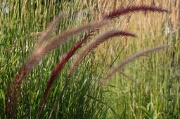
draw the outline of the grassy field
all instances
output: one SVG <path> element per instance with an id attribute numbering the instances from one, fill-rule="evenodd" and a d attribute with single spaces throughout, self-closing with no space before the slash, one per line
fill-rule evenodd
<path id="1" fill-rule="evenodd" d="M 0 96 L 0 118 L 37 118 L 88 119 L 180 119 L 180 60 L 179 54 L 180 26 L 180 10 L 179 8 L 180 2 L 177 0 L 168 1 L 168 0 L 151 1 L 147 0 L 112 0 L 111 2 L 107 0 L 74 0 L 70 1 L 64 0 L 48 0 L 43 2 L 42 0 L 33 0 L 15 1 L 9 2 L 5 0 L 0 2 Z M 36 58 L 37 54 L 33 57 L 32 52 L 50 42 L 55 37 L 68 29 L 77 28 L 81 25 L 84 26 L 93 21 L 99 21 L 107 14 L 119 8 L 125 8 L 130 5 L 144 5 L 155 6 L 169 10 L 171 13 L 152 12 L 145 11 L 133 12 L 115 18 L 105 26 L 100 28 L 100 24 L 105 24 L 97 22 L 97 29 L 93 29 L 94 31 L 89 33 L 90 29 L 84 31 L 74 35 L 69 34 L 68 41 L 61 45 L 56 46 L 53 50 L 43 53 L 42 58 Z M 82 54 L 86 54 L 80 60 L 79 64 L 75 66 L 75 70 L 71 70 L 81 52 L 85 49 L 87 44 L 98 34 L 104 33 L 108 36 L 108 31 L 113 32 L 112 28 L 131 32 L 126 36 L 131 36 L 134 34 L 138 37 L 133 37 L 119 36 L 102 43 L 92 50 Z M 86 40 L 70 59 L 64 64 L 62 70 L 56 76 L 52 75 L 54 70 L 66 54 L 72 53 L 71 47 L 82 38 Z M 39 41 L 47 31 L 48 25 L 58 16 L 60 12 L 63 12 L 61 19 L 57 20 L 57 23 L 43 42 L 38 45 Z M 21 76 L 21 71 L 24 71 L 23 67 L 29 61 L 30 67 L 27 71 L 22 73 L 22 81 L 17 81 Z M 45 95 L 45 91 L 50 84 L 48 80 L 55 77 L 47 96 Z M 147 52 L 147 48 L 151 50 L 160 46 L 166 46 L 170 46 L 159 50 L 155 50 Z M 122 66 L 112 76 L 108 77 L 111 73 L 118 65 Z M 13 99 L 15 105 L 8 105 L 9 97 Z M 129 57 L 133 59 L 126 64 L 124 63 Z M 142 53 L 139 58 L 135 53 Z M 43 107 L 43 100 L 46 97 L 45 105 Z M 37 63 L 30 62 L 31 59 Z"/>

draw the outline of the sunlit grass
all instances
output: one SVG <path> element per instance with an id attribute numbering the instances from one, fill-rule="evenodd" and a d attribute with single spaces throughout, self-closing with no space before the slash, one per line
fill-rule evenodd
<path id="1" fill-rule="evenodd" d="M 116 38 L 113 42 L 109 41 L 100 45 L 97 49 L 87 54 L 86 58 L 82 62 L 78 68 L 78 72 L 71 79 L 64 93 L 64 97 L 60 100 L 58 105 L 53 114 L 53 118 L 64 116 L 64 118 L 130 118 L 157 118 L 179 118 L 180 114 L 179 97 L 179 72 L 177 66 L 179 62 L 179 45 L 175 40 L 179 39 L 176 32 L 176 37 L 172 37 L 172 33 L 165 35 L 169 15 L 165 14 L 140 12 L 121 17 L 114 21 L 122 21 L 108 27 L 114 27 L 127 30 L 137 34 L 138 38 Z M 101 9 L 98 13 L 106 13 L 112 10 L 113 2 L 109 4 L 100 3 L 96 6 L 97 1 L 92 1 L 91 6 L 88 6 L 89 2 L 81 0 L 69 2 L 63 1 L 57 4 L 53 0 L 49 3 L 44 2 L 44 6 L 39 0 L 35 2 L 31 0 L 30 1 L 20 2 L 15 1 L 6 5 L 9 7 L 9 13 L 3 12 L 0 13 L 0 51 L 2 55 L 0 57 L 0 101 L 0 115 L 4 116 L 5 106 L 6 90 L 9 83 L 12 82 L 17 74 L 17 72 L 32 50 L 39 36 L 36 33 L 42 32 L 57 14 L 61 11 L 65 11 L 65 14 L 60 23 L 50 37 L 57 35 L 66 29 L 72 28 L 81 24 L 84 24 L 95 19 L 99 19 L 102 15 L 97 15 L 96 9 Z M 72 38 L 71 41 L 49 54 L 45 58 L 31 73 L 27 75 L 20 88 L 19 101 L 17 117 L 23 117 L 32 118 L 36 115 L 40 105 L 47 82 L 54 68 L 73 45 L 78 40 L 83 37 L 84 33 Z M 115 66 L 120 62 L 137 52 L 160 45 L 168 45 L 171 41 L 171 48 L 148 55 L 146 55 L 139 59 L 132 62 L 120 70 L 132 79 L 129 79 L 120 72 L 113 76 L 108 83 L 95 93 L 95 90 L 100 80 L 107 72 L 110 68 Z M 51 112 L 54 104 L 65 83 L 69 69 L 73 60 L 72 58 L 61 71 L 53 85 L 49 95 L 45 109 L 43 113 L 45 118 L 49 117 L 49 112 Z M 85 9 L 88 9 L 88 14 L 84 14 L 84 18 L 77 18 L 77 14 Z M 119 2 L 116 6 L 122 5 L 126 6 L 131 2 Z M 169 8 L 167 1 L 161 1 L 164 8 Z M 175 57 L 172 57 L 172 50 L 175 50 Z M 174 59 L 175 66 L 170 66 Z M 134 5 L 141 4 L 134 2 Z M 151 4 L 147 2 L 143 4 Z"/>

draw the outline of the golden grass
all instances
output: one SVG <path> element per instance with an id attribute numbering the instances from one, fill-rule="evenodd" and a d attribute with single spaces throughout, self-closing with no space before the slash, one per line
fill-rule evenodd
<path id="1" fill-rule="evenodd" d="M 134 0 L 129 1 L 125 0 L 115 0 L 111 2 L 107 0 L 103 1 L 98 0 L 96 3 L 96 8 L 94 12 L 97 14 L 103 14 L 101 15 L 95 16 L 95 19 L 101 19 L 103 15 L 110 12 L 110 10 L 116 9 L 120 7 L 123 7 L 131 5 L 141 5 L 141 4 L 157 6 L 161 7 L 166 8 L 172 13 L 168 14 L 162 14 L 147 12 L 141 12 L 130 14 L 117 18 L 114 23 L 109 26 L 108 26 L 101 30 L 104 30 L 110 27 L 114 27 L 119 29 L 131 31 L 137 34 L 138 38 L 138 40 L 134 41 L 130 41 L 131 38 L 126 38 L 120 42 L 115 40 L 111 44 L 108 42 L 101 44 L 95 51 L 96 57 L 100 57 L 105 52 L 109 52 L 113 51 L 113 56 L 117 56 L 117 51 L 119 50 L 120 46 L 123 46 L 126 53 L 124 56 L 127 56 L 132 54 L 133 53 L 128 51 L 135 51 L 133 52 L 140 51 L 145 48 L 148 47 L 153 47 L 158 45 L 156 44 L 168 44 L 174 42 L 172 38 L 170 37 L 167 41 L 167 31 L 170 27 L 170 31 L 169 35 L 175 34 L 176 38 L 174 47 L 178 46 L 179 33 L 180 25 L 180 1 L 178 0 L 168 1 L 170 0 L 161 0 L 157 1 L 153 0 L 138 0 L 134 1 Z M 112 61 L 111 57 L 107 57 L 108 61 L 107 65 L 108 64 Z M 131 47 L 131 44 L 133 44 L 134 48 Z M 110 49 L 106 50 L 104 50 L 108 48 Z M 124 37 L 120 38 L 123 39 Z"/>
<path id="2" fill-rule="evenodd" d="M 98 1 L 97 4 L 97 8 L 94 12 L 100 12 L 100 16 L 95 16 L 95 19 L 98 19 L 97 22 L 93 22 L 86 25 L 83 25 L 77 28 L 73 28 L 69 30 L 63 32 L 59 35 L 49 41 L 46 41 L 46 39 L 51 32 L 53 27 L 59 22 L 59 20 L 62 16 L 62 14 L 59 15 L 55 21 L 51 23 L 49 27 L 46 30 L 46 31 L 41 34 L 41 37 L 34 51 L 27 61 L 21 69 L 14 82 L 13 83 L 14 87 L 14 91 L 12 90 L 8 90 L 13 92 L 11 96 L 10 94 L 10 98 L 17 98 L 13 95 L 16 95 L 17 89 L 25 75 L 32 70 L 33 67 L 49 52 L 68 41 L 68 37 L 75 35 L 80 32 L 86 30 L 92 30 L 95 28 L 101 27 L 109 22 L 108 20 L 104 20 L 98 21 L 103 18 L 102 17 L 110 11 L 121 6 L 122 7 L 132 4 L 133 3 L 127 2 L 121 4 L 117 0 L 113 2 L 110 2 L 106 0 L 106 1 L 102 2 Z M 163 35 L 158 32 L 157 32 L 152 29 L 157 29 L 157 31 L 161 31 L 162 27 L 166 27 L 167 26 L 162 26 L 162 23 L 167 20 L 165 15 L 153 13 L 148 13 L 142 12 L 135 15 L 126 15 L 125 17 L 119 18 L 122 23 L 118 22 L 113 24 L 115 25 L 113 26 L 119 27 L 122 25 L 128 25 L 124 28 L 128 28 L 130 31 L 134 31 L 138 34 L 144 34 L 140 36 L 141 41 L 137 42 L 136 50 L 142 49 L 142 47 L 140 46 L 147 47 L 147 45 L 144 45 L 147 39 L 146 38 L 146 34 L 150 34 L 148 39 L 151 39 L 148 41 L 148 45 L 153 47 L 157 44 L 167 44 L 167 42 L 163 40 L 159 41 L 155 39 L 161 35 Z M 127 59 L 119 65 L 111 70 L 110 71 L 105 77 L 103 81 L 100 85 L 104 84 L 112 75 L 122 67 L 133 60 L 148 53 L 167 47 L 168 46 L 160 46 L 162 47 L 158 47 L 141 52 Z M 86 51 L 90 50 L 86 48 L 93 48 L 95 44 L 100 44 L 93 41 L 92 41 L 84 48 L 73 64 L 74 64 L 71 69 L 70 74 L 74 74 L 73 73 L 76 67 L 81 60 Z M 110 30 L 110 31 L 106 32 L 96 39 L 100 39 L 100 42 L 107 35 L 112 32 L 113 33 L 117 31 Z M 145 4 L 152 4 L 152 3 L 152 2 L 138 0 L 137 3 L 133 2 L 135 6 L 136 4 L 140 5 L 140 3 Z M 174 17 L 172 21 L 179 21 L 179 20 L 175 18 Z M 127 21 L 123 19 L 127 16 L 129 18 Z M 179 10 L 176 10 L 174 14 L 179 13 Z M 10 99 L 11 103 L 15 101 L 14 99 Z M 159 4 L 156 6 L 161 6 L 158 2 L 157 3 L 153 3 L 153 4 Z M 130 45 L 126 41 L 124 45 Z M 129 46 L 128 48 L 124 50 L 130 50 Z M 163 7 L 166 8 L 165 4 L 163 4 Z M 106 27 L 102 30 L 104 30 L 108 27 Z M 144 21 L 139 20 L 140 18 Z M 159 18 L 160 19 L 155 19 L 155 18 Z M 147 16 L 152 16 L 150 17 Z"/>

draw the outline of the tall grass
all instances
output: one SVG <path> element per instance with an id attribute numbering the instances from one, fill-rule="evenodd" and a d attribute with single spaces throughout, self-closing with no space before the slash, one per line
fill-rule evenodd
<path id="1" fill-rule="evenodd" d="M 1 29 L 1 46 L 2 58 L 1 70 L 2 88 L 1 92 L 2 108 L 2 118 L 21 118 L 25 117 L 32 118 L 36 117 L 43 118 L 136 118 L 179 118 L 179 96 L 178 71 L 176 57 L 178 60 L 178 47 L 174 45 L 173 52 L 177 55 L 173 56 L 174 65 L 170 67 L 172 61 L 171 49 L 151 55 L 144 56 L 146 54 L 166 47 L 167 46 L 158 47 L 140 52 L 143 49 L 147 49 L 147 47 L 154 47 L 160 44 L 170 44 L 163 39 L 169 39 L 171 35 L 165 37 L 163 32 L 161 33 L 167 22 L 164 14 L 159 16 L 165 21 L 160 20 L 156 23 L 156 19 L 147 20 L 145 27 L 141 23 L 139 18 L 134 22 L 135 16 L 140 16 L 144 21 L 146 13 L 148 16 L 150 11 L 167 12 L 167 10 L 155 6 L 143 5 L 136 6 L 114 9 L 119 5 L 114 3 L 115 7 L 111 10 L 112 2 L 108 5 L 106 0 L 102 7 L 100 2 L 94 1 L 89 2 L 80 0 L 71 2 L 62 1 L 61 3 L 54 1 L 49 2 L 31 1 L 6 3 L 9 8 L 9 13 L 1 12 L 1 17 L 4 22 Z M 111 25 L 119 26 L 119 22 L 109 22 L 117 20 L 122 21 L 122 25 L 131 29 L 135 28 L 139 39 L 126 40 L 123 36 L 120 43 L 117 39 L 110 40 L 102 43 L 104 40 L 113 36 L 121 35 L 136 36 L 125 30 L 121 31 L 114 29 L 107 31 Z M 104 5 L 106 13 L 102 13 L 96 22 L 91 21 L 97 10 L 103 9 Z M 78 33 L 86 30 L 91 31 L 106 25 L 107 26 L 96 31 L 90 36 L 83 33 Z M 89 11 L 83 18 L 74 17 L 85 9 Z M 141 13 L 134 15 L 128 14 L 136 11 L 145 11 L 144 17 Z M 126 64 L 140 56 L 145 57 L 138 60 L 134 63 Z M 124 24 L 123 21 L 126 16 L 122 18 L 118 16 L 126 14 L 129 18 Z M 121 75 L 116 74 L 114 78 L 110 78 L 113 74 L 121 69 Z M 109 80 L 107 84 L 98 88 L 100 83 Z M 86 38 L 79 41 L 74 47 L 73 44 L 83 36 Z M 148 23 L 153 23 L 157 26 L 148 28 Z M 60 15 L 49 25 L 48 24 L 58 14 Z M 136 53 L 134 52 L 139 52 L 135 55 L 128 59 L 127 56 Z M 144 29 L 133 26 L 136 24 L 145 28 Z M 118 61 L 121 60 L 125 61 L 118 65 Z M 176 40 L 172 42 L 176 43 L 178 37 L 176 32 Z M 17 8 L 18 12 L 14 12 L 13 8 Z M 154 13 L 149 16 L 155 16 L 158 14 Z M 60 14 L 60 11 L 64 11 L 64 15 Z M 79 49 L 79 54 L 73 54 L 78 51 Z M 88 7 L 89 3 L 93 5 Z M 95 13 L 89 12 L 95 10 Z M 134 25 L 131 25 L 132 19 Z M 124 80 L 126 78 L 132 81 Z M 122 69 L 125 64 L 127 66 Z M 56 68 L 53 73 L 54 66 Z M 61 20 L 58 26 L 59 19 Z M 71 41 L 66 43 L 69 39 Z M 106 80 L 99 80 L 104 78 Z M 67 51 L 71 48 L 70 52 Z"/>

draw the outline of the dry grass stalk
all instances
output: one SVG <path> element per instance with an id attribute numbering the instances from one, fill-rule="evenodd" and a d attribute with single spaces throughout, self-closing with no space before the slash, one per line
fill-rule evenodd
<path id="1" fill-rule="evenodd" d="M 169 45 L 163 46 L 165 45 L 161 46 L 160 46 L 153 48 L 148 49 L 144 51 L 138 53 L 126 59 L 117 66 L 113 68 L 108 72 L 100 83 L 99 86 L 101 86 L 105 84 L 113 75 L 123 67 L 134 60 L 149 53 L 151 53 L 159 50 L 164 49 L 169 47 Z"/>

